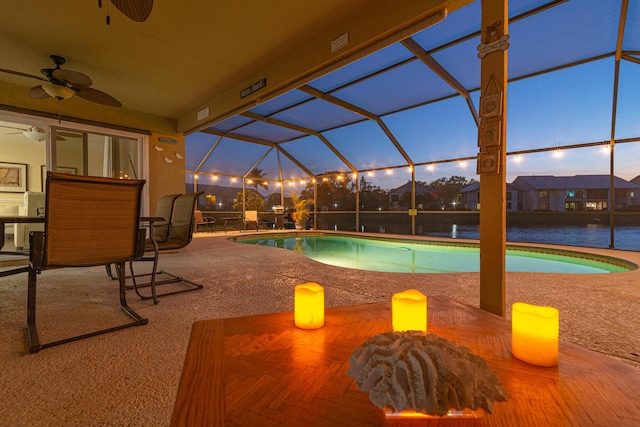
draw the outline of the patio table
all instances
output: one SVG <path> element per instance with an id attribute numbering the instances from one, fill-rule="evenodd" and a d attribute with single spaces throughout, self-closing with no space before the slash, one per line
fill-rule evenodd
<path id="1" fill-rule="evenodd" d="M 391 301 L 378 303 L 326 308 L 325 326 L 314 331 L 295 328 L 291 312 L 197 321 L 193 326 L 171 421 L 172 426 L 208 425 L 317 426 L 425 425 L 423 420 L 386 420 L 383 411 L 371 403 L 367 393 L 358 390 L 354 379 L 348 376 L 349 358 L 354 349 L 371 337 L 391 330 Z M 495 403 L 492 413 L 476 419 L 431 419 L 428 426 L 474 425 L 493 426 L 600 426 L 604 425 L 635 426 L 640 418 L 640 372 L 624 363 L 566 342 L 560 341 L 559 366 L 550 368 L 534 366 L 511 356 L 511 322 L 505 318 L 442 296 L 430 296 L 428 300 L 428 331 L 467 347 L 486 360 L 507 391 L 508 401 Z"/>

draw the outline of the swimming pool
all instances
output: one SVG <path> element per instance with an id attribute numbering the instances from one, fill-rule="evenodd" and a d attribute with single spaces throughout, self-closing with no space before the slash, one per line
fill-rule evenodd
<path id="1" fill-rule="evenodd" d="M 234 241 L 241 243 L 276 247 L 296 252 L 322 263 L 349 268 L 374 271 L 425 273 L 480 272 L 479 245 L 476 243 L 467 243 L 420 240 L 367 237 L 348 235 L 313 233 L 283 233 L 258 237 L 254 235 L 245 237 L 234 237 Z M 636 264 L 617 258 L 574 251 L 527 246 L 507 245 L 506 268 L 507 272 L 536 272 L 586 274 L 623 272 L 638 269 Z"/>

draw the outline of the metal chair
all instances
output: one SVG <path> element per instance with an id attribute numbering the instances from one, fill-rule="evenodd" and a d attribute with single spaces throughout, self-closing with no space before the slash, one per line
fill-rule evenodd
<path id="1" fill-rule="evenodd" d="M 168 239 L 169 235 L 169 230 L 173 214 L 173 210 L 175 201 L 181 194 L 169 194 L 161 197 L 158 201 L 156 208 L 156 212 L 155 216 L 165 219 L 163 220 L 154 222 L 152 229 L 157 242 L 162 242 Z"/>
<path id="2" fill-rule="evenodd" d="M 157 241 L 157 250 L 151 239 L 146 239 L 145 249 L 147 253 L 153 252 L 153 256 L 144 256 L 130 262 L 131 277 L 137 294 L 143 299 L 153 299 L 154 303 L 158 304 L 158 297 L 201 289 L 203 286 L 163 270 L 157 271 L 159 252 L 182 249 L 191 242 L 195 226 L 194 215 L 197 198 L 205 192 L 198 192 L 179 195 L 173 203 L 173 211 L 166 239 Z M 133 265 L 134 261 L 153 261 L 152 273 L 135 275 Z M 166 292 L 159 295 L 156 291 L 156 285 L 183 283 L 187 284 L 188 288 Z M 151 287 L 151 296 L 143 296 L 138 290 L 143 287 Z M 151 280 L 146 283 L 138 283 L 136 279 L 144 276 L 151 276 Z M 155 278 L 163 275 L 169 277 L 161 280 L 155 280 Z"/>
<path id="3" fill-rule="evenodd" d="M 210 217 L 204 216 L 202 212 L 200 210 L 196 209 L 194 212 L 195 227 L 196 227 L 194 231 L 197 231 L 199 225 L 205 225 L 207 231 L 210 231 L 210 225 L 214 225 L 215 228 L 215 223 L 216 221 L 214 217 Z"/>
<path id="4" fill-rule="evenodd" d="M 140 227 L 141 194 L 145 180 L 124 180 L 108 178 L 78 176 L 48 172 L 46 183 L 46 211 L 44 232 L 38 231 L 30 233 L 30 242 L 27 299 L 27 347 L 29 353 L 36 353 L 42 349 L 134 326 L 144 325 L 148 322 L 128 306 L 126 299 L 125 276 L 125 263 L 138 257 L 143 253 L 145 231 Z M 47 343 L 40 343 L 36 322 L 36 311 L 37 275 L 50 268 L 66 268 L 96 266 L 115 264 L 119 283 L 120 308 L 134 321 L 125 324 Z"/>
<path id="5" fill-rule="evenodd" d="M 160 197 L 156 207 L 156 218 L 162 218 L 162 220 L 152 221 L 148 226 L 154 238 L 158 242 L 163 242 L 167 240 L 169 236 L 169 228 L 173 212 L 174 203 L 176 199 L 181 194 L 170 194 Z M 110 265 L 106 265 L 106 274 L 115 281 L 118 277 L 114 274 Z M 145 251 L 155 250 L 151 243 L 147 249 L 147 243 L 145 243 Z M 134 286 L 127 286 L 127 289 L 134 289 Z M 135 290 L 138 295 L 142 298 L 137 288 Z M 152 283 L 156 277 L 152 277 L 151 279 Z M 151 242 L 151 238 L 147 240 Z M 130 279 L 130 276 L 125 277 Z"/>

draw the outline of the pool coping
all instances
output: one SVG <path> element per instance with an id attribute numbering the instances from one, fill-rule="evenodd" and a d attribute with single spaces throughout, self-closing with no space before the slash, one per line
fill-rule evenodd
<path id="1" fill-rule="evenodd" d="M 278 231 L 270 231 L 266 234 L 261 232 L 231 236 L 227 239 L 233 241 L 261 238 L 267 235 L 271 238 L 310 237 L 322 237 L 326 236 L 337 237 L 345 237 L 357 239 L 383 241 L 398 243 L 420 244 L 436 246 L 449 246 L 473 248 L 479 248 L 480 244 L 478 240 L 460 239 L 453 239 L 425 236 L 414 236 L 369 234 L 353 232 L 344 232 L 309 230 L 292 230 L 286 231 L 280 230 Z M 609 274 L 623 273 L 638 270 L 640 266 L 636 263 L 622 258 L 585 251 L 598 250 L 602 248 L 576 247 L 577 250 L 560 248 L 555 245 L 532 243 L 506 242 L 506 250 L 549 254 L 596 261 L 616 266 L 628 270 L 621 272 L 609 272 Z"/>

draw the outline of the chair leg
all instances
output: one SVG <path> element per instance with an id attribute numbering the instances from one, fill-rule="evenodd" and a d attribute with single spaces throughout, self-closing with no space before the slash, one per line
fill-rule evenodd
<path id="1" fill-rule="evenodd" d="M 131 263 L 131 272 L 133 279 L 133 287 L 140 298 L 144 300 L 153 298 L 157 305 L 158 297 L 176 294 L 202 289 L 203 285 L 196 283 L 170 273 L 163 270 L 157 271 L 157 257 L 152 258 L 142 258 L 135 261 L 153 261 L 154 263 L 152 273 L 141 274 L 135 275 L 133 269 L 133 263 Z M 156 288 L 158 286 L 168 284 L 175 284 L 178 283 L 186 283 L 189 287 L 184 289 L 161 293 L 157 293 Z M 151 287 L 152 296 L 142 295 L 139 291 L 139 289 L 144 287 Z M 145 276 L 151 276 L 151 281 L 144 283 L 137 283 L 136 278 L 144 277 Z M 156 278 L 161 275 L 168 276 L 168 279 L 158 280 Z"/>
<path id="2" fill-rule="evenodd" d="M 129 307 L 126 300 L 125 262 L 116 264 L 116 271 L 119 282 L 119 291 L 120 303 L 121 309 L 134 321 L 125 324 L 105 329 L 68 338 L 52 342 L 41 344 L 39 340 L 36 323 L 36 276 L 37 272 L 33 269 L 29 268 L 27 307 L 27 349 L 29 353 L 37 353 L 42 349 L 91 337 L 135 326 L 147 325 L 148 320 L 142 317 Z"/>
<path id="3" fill-rule="evenodd" d="M 36 271 L 29 267 L 28 274 L 28 284 L 27 307 L 27 326 L 26 330 L 27 334 L 27 347 L 29 353 L 36 353 L 41 349 L 36 324 Z"/>
<path id="4" fill-rule="evenodd" d="M 113 273 L 112 271 L 111 264 L 106 264 L 108 265 L 105 265 L 106 272 L 109 278 L 113 279 L 111 280 L 116 280 L 117 278 Z"/>
<path id="5" fill-rule="evenodd" d="M 126 298 L 126 267 L 124 262 L 117 264 L 118 275 L 119 281 L 119 289 L 120 301 L 121 309 L 134 320 L 134 322 L 117 328 L 121 328 L 131 326 L 140 325 L 144 325 L 148 323 L 148 319 L 143 318 L 139 315 L 132 309 L 128 305 Z"/>
<path id="6" fill-rule="evenodd" d="M 153 258 L 153 262 L 152 273 L 144 275 L 139 275 L 138 277 L 149 275 L 151 275 L 151 279 L 149 283 L 139 284 L 137 283 L 136 278 L 133 267 L 133 261 L 128 262 L 130 265 L 131 277 L 133 284 L 133 288 L 138 296 L 143 300 L 149 299 L 153 299 L 154 304 L 158 304 L 158 297 L 155 286 L 156 284 L 156 273 L 159 254 L 156 250 Z M 139 287 L 147 287 L 147 286 L 151 287 L 151 297 L 140 294 Z"/>

